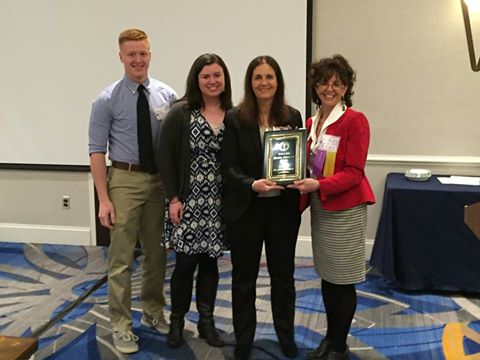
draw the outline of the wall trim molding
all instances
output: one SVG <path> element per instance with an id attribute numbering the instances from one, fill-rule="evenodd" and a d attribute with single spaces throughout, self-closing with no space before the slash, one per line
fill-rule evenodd
<path id="1" fill-rule="evenodd" d="M 411 164 L 453 166 L 480 166 L 480 156 L 445 156 L 423 155 L 399 155 L 369 154 L 367 158 L 367 164 L 371 165 L 398 164 Z"/>
<path id="2" fill-rule="evenodd" d="M 77 245 L 81 245 L 86 246 L 95 245 L 91 240 L 91 229 L 87 227 L 59 226 L 38 225 L 30 224 L 0 223 L 0 241 L 5 242 L 14 242 L 48 244 Z"/>
<path id="3" fill-rule="evenodd" d="M 369 154 L 367 158 L 367 164 L 403 164 L 407 163 L 410 164 L 414 163 L 419 164 L 467 166 L 480 166 L 480 156 L 448 156 L 426 155 L 412 155 L 378 154 Z M 61 165 L 39 164 L 2 163 L 0 163 L 0 170 L 20 170 L 43 171 L 54 171 L 77 172 L 90 172 L 90 168 L 89 165 Z"/>

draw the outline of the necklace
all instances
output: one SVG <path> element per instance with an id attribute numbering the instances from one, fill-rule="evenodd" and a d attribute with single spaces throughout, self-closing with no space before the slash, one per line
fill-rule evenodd
<path id="1" fill-rule="evenodd" d="M 222 127 L 223 121 L 222 122 L 216 123 L 209 123 L 213 130 L 218 130 Z"/>

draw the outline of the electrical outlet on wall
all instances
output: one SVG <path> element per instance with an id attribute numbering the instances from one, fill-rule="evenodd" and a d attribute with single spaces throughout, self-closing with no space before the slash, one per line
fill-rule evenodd
<path id="1" fill-rule="evenodd" d="M 65 209 L 70 209 L 70 196 L 62 196 L 62 208 Z"/>

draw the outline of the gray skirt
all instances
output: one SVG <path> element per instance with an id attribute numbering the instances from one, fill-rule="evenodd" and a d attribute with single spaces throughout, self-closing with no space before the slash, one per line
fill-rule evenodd
<path id="1" fill-rule="evenodd" d="M 312 248 L 314 264 L 315 269 L 320 278 L 332 283 L 341 285 L 358 283 L 365 280 L 366 267 L 365 254 L 365 241 L 367 225 L 367 208 L 365 203 L 349 209 L 338 211 L 328 211 L 324 209 L 316 192 L 311 192 L 310 197 Z"/>

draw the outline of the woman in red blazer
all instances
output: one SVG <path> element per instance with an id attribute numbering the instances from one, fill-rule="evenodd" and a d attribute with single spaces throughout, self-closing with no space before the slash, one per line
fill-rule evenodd
<path id="1" fill-rule="evenodd" d="M 367 222 L 367 204 L 375 203 L 375 198 L 364 171 L 369 143 L 369 124 L 364 114 L 351 109 L 355 73 L 345 58 L 339 54 L 332 57 L 322 59 L 312 64 L 310 73 L 312 99 L 319 107 L 315 116 L 307 120 L 308 141 L 307 142 L 308 166 L 311 176 L 289 186 L 297 189 L 303 194 L 301 205 L 304 209 L 309 201 L 311 208 L 311 225 L 313 257 L 315 269 L 321 279 L 322 294 L 327 316 L 327 333 L 318 347 L 307 354 L 307 359 L 320 359 L 325 360 L 348 359 L 348 347 L 346 341 L 356 307 L 356 295 L 355 284 L 365 280 L 365 241 Z"/>

